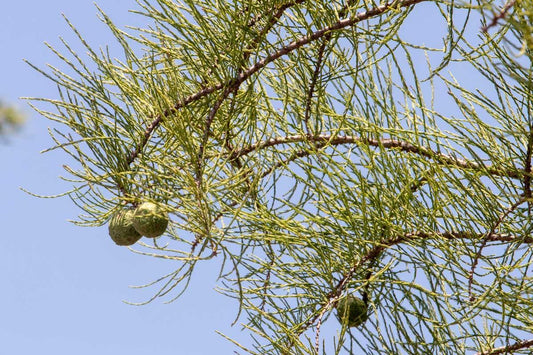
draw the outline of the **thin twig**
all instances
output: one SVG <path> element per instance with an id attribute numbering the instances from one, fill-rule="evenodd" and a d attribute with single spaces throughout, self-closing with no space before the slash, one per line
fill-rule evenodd
<path id="1" fill-rule="evenodd" d="M 265 178 L 267 176 L 275 170 L 281 167 L 286 165 L 291 162 L 297 159 L 311 155 L 314 151 L 313 152 L 311 151 L 302 149 L 293 153 L 291 156 L 284 160 L 278 162 L 273 165 L 263 172 L 261 173 L 260 178 L 261 179 Z M 321 144 L 315 146 L 315 150 L 317 150 L 323 147 L 325 145 Z"/>
<path id="2" fill-rule="evenodd" d="M 203 135 L 200 145 L 197 158 L 196 177 L 196 182 L 199 188 L 203 187 L 202 186 L 202 175 L 204 156 L 205 144 L 206 146 L 211 130 L 211 126 L 218 110 L 224 101 L 229 95 L 233 91 L 239 87 L 230 86 L 225 90 L 220 98 L 216 102 L 213 106 L 207 118 L 206 118 Z"/>
<path id="3" fill-rule="evenodd" d="M 260 42 L 267 34 L 279 20 L 286 10 L 296 5 L 304 2 L 306 0 L 297 0 L 295 1 L 289 2 L 276 8 L 276 7 L 270 11 L 270 16 L 265 26 L 261 30 L 254 38 L 246 48 L 244 52 L 243 63 L 245 63 L 249 58 L 253 50 L 256 49 Z M 249 24 L 250 28 L 255 22 L 261 18 L 260 14 L 256 20 Z"/>
<path id="4" fill-rule="evenodd" d="M 304 119 L 305 127 L 307 135 L 311 135 L 311 131 L 309 127 L 309 123 L 312 101 L 318 77 L 322 68 L 322 64 L 324 52 L 327 45 L 331 36 L 331 34 L 325 38 L 318 51 L 316 64 L 315 65 L 315 69 L 313 73 L 309 87 L 308 94 L 306 99 Z"/>
<path id="5" fill-rule="evenodd" d="M 532 197 L 531 184 L 531 162 L 533 151 L 533 131 L 530 127 L 530 133 L 529 131 L 527 150 L 525 159 L 524 176 L 524 191 L 523 195 L 529 199 Z M 531 203 L 528 199 L 528 213 L 532 212 L 531 211 Z"/>
<path id="6" fill-rule="evenodd" d="M 133 150 L 127 158 L 126 163 L 127 161 L 127 165 L 129 165 L 134 161 L 148 141 L 153 132 L 157 126 L 161 123 L 162 119 L 162 116 L 158 116 L 146 129 L 142 138 L 141 142 L 137 145 L 136 149 Z"/>
<path id="7" fill-rule="evenodd" d="M 262 311 L 264 311 L 264 307 L 266 303 L 266 295 L 270 281 L 272 269 L 273 266 L 275 261 L 275 257 L 274 252 L 272 249 L 271 242 L 267 240 L 267 244 L 269 249 L 270 255 L 269 254 L 270 260 L 269 264 L 263 285 L 263 299 L 259 307 Z"/>
<path id="8" fill-rule="evenodd" d="M 492 227 L 490 231 L 483 237 L 481 244 L 478 249 L 474 258 L 469 275 L 468 280 L 468 289 L 469 299 L 472 303 L 475 299 L 472 294 L 472 289 L 475 270 L 477 266 L 482 253 L 482 251 L 487 244 L 489 240 L 489 238 L 499 227 L 505 218 L 523 203 L 528 199 L 522 196 L 518 201 L 508 208 L 501 214 L 496 222 Z"/>
<path id="9" fill-rule="evenodd" d="M 323 59 L 325 49 L 332 37 L 332 31 L 325 36 L 323 41 L 318 51 L 316 64 L 315 65 L 315 69 L 309 87 L 305 108 L 304 122 L 305 124 L 306 132 L 309 136 L 311 133 L 309 127 L 310 111 L 313 97 L 318 77 L 322 69 Z M 339 12 L 339 18 L 344 18 L 347 14 L 349 9 L 353 4 L 355 0 L 350 0 Z"/>
<path id="10" fill-rule="evenodd" d="M 513 344 L 493 349 L 488 351 L 484 351 L 476 353 L 475 355 L 491 355 L 504 354 L 508 354 L 513 351 L 521 349 L 529 348 L 533 347 L 533 339 L 529 339 L 531 340 L 520 341 Z"/>
<path id="11" fill-rule="evenodd" d="M 511 0 L 506 2 L 506 3 L 502 9 L 492 20 L 488 25 L 484 26 L 481 28 L 482 32 L 486 33 L 491 28 L 497 25 L 498 21 L 506 16 L 509 10 L 513 7 L 516 2 L 516 0 Z"/>

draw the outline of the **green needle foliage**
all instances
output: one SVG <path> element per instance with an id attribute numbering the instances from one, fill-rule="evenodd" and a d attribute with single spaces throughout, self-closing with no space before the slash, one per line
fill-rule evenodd
<path id="1" fill-rule="evenodd" d="M 515 0 L 498 6 L 492 2 L 403 0 L 388 2 L 355 1 L 251 0 L 220 1 L 200 0 L 139 0 L 137 13 L 146 18 L 147 27 L 120 29 L 101 11 L 101 17 L 124 51 L 117 53 L 92 48 L 70 22 L 87 54 L 77 53 L 66 41 L 62 50 L 50 47 L 63 64 L 38 70 L 59 86 L 59 99 L 33 99 L 38 111 L 61 127 L 51 131 L 55 145 L 75 160 L 76 166 L 65 166 L 75 187 L 67 193 L 83 212 L 77 223 L 83 226 L 103 226 L 115 212 L 147 202 L 163 204 L 171 220 L 164 238 L 140 240 L 132 251 L 177 262 L 180 267 L 150 284 L 156 297 L 174 300 L 185 291 L 196 265 L 209 258 L 220 266 L 219 291 L 236 299 L 240 306 L 238 320 L 251 337 L 245 343 L 232 340 L 240 353 L 261 354 L 482 354 L 529 354 L 533 346 L 532 157 L 533 151 L 532 0 Z M 353 328 L 337 322 L 336 303 L 348 295 L 362 299 L 368 307 L 368 319 Z M 333 339 L 326 339 L 321 331 L 326 324 L 339 330 Z"/>

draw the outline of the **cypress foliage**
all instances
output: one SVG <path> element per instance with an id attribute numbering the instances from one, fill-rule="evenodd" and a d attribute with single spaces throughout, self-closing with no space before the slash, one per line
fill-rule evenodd
<path id="1" fill-rule="evenodd" d="M 148 21 L 144 28 L 119 29 L 103 11 L 99 13 L 123 50 L 118 54 L 90 47 L 72 23 L 68 22 L 88 54 L 76 53 L 66 41 L 62 49 L 51 48 L 63 64 L 45 69 L 31 63 L 59 88 L 60 99 L 32 99 L 37 111 L 63 128 L 51 131 L 55 149 L 62 149 L 78 163 L 65 167 L 76 187 L 67 193 L 82 212 L 77 223 L 82 226 L 104 226 L 117 211 L 147 202 L 163 205 L 171 219 L 164 237 L 140 240 L 131 249 L 137 253 L 180 262 L 178 269 L 146 286 L 154 288 L 154 296 L 173 300 L 185 291 L 196 265 L 210 258 L 220 265 L 219 291 L 236 299 L 240 306 L 239 319 L 253 341 L 234 341 L 239 353 L 262 354 L 477 354 L 529 353 L 533 345 L 532 218 L 531 162 L 533 146 L 532 42 L 532 0 L 513 0 L 498 8 L 491 2 L 401 0 L 389 2 L 322 0 L 212 1 L 208 0 L 139 0 L 136 12 Z M 337 302 L 347 296 L 361 298 L 368 307 L 368 318 L 355 328 L 339 324 L 335 316 Z M 324 339 L 321 329 L 327 323 L 339 329 L 334 339 Z"/>

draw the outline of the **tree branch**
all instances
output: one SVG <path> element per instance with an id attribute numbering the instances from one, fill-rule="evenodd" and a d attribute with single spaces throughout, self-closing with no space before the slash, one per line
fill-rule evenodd
<path id="1" fill-rule="evenodd" d="M 323 318 L 324 314 L 330 309 L 336 305 L 349 281 L 358 269 L 363 265 L 378 258 L 384 250 L 393 246 L 409 241 L 418 239 L 422 239 L 442 238 L 450 240 L 473 239 L 478 239 L 483 237 L 488 242 L 520 242 L 529 244 L 533 243 L 533 237 L 519 237 L 509 234 L 492 233 L 485 236 L 483 234 L 467 232 L 436 232 L 432 233 L 422 232 L 414 232 L 390 238 L 375 246 L 359 259 L 359 261 L 352 266 L 334 288 L 327 296 L 327 301 L 321 306 L 320 311 L 310 318 L 297 331 L 298 336 L 304 332 L 318 320 Z M 503 352 L 487 353 L 488 354 L 498 354 Z M 533 343 L 529 344 L 526 346 L 533 346 Z"/>
<path id="2" fill-rule="evenodd" d="M 267 19 L 267 23 L 251 41 L 243 52 L 243 56 L 239 70 L 239 76 L 245 69 L 245 65 L 250 57 L 253 50 L 257 48 L 261 41 L 279 20 L 285 11 L 292 6 L 302 3 L 305 0 L 297 0 L 283 5 L 277 8 L 275 7 L 269 11 L 271 16 Z M 229 151 L 233 151 L 233 147 L 230 142 L 230 138 L 228 134 L 224 144 L 225 148 Z M 261 20 L 261 13 L 258 16 L 248 23 L 248 27 L 253 27 L 257 21 Z M 232 101 L 232 105 L 235 103 L 238 86 L 232 91 L 234 95 Z M 234 161 L 238 169 L 243 168 L 241 163 L 238 159 Z M 232 129 L 228 129 L 229 132 Z"/>
<path id="3" fill-rule="evenodd" d="M 309 126 L 310 114 L 313 96 L 319 75 L 322 69 L 323 62 L 325 49 L 332 37 L 332 32 L 330 32 L 324 37 L 323 41 L 318 50 L 317 58 L 312 78 L 310 83 L 307 97 L 305 107 L 304 121 L 306 132 L 309 136 L 311 133 Z M 353 5 L 354 0 L 349 0 L 345 6 L 339 11 L 339 18 L 345 17 L 348 11 L 349 7 Z M 318 354 L 319 349 L 316 349 Z M 312 132 L 315 134 L 318 132 Z"/>
<path id="4" fill-rule="evenodd" d="M 531 162 L 533 151 L 533 131 L 530 126 L 530 131 L 528 137 L 528 142 L 525 160 L 525 164 L 524 171 L 525 172 L 524 179 L 524 197 L 529 199 L 532 197 L 531 184 L 531 174 L 530 176 L 531 168 Z M 528 213 L 531 213 L 531 201 L 528 200 Z"/>
<path id="5" fill-rule="evenodd" d="M 533 347 L 533 339 L 530 340 L 520 341 L 513 344 L 493 349 L 488 351 L 484 351 L 476 353 L 476 355 L 487 355 L 506 354 L 510 353 L 512 351 Z"/>
<path id="6" fill-rule="evenodd" d="M 236 93 L 243 82 L 232 81 L 217 100 L 211 109 L 205 122 L 203 134 L 198 153 L 196 167 L 196 183 L 200 192 L 202 188 L 202 182 L 204 159 L 205 147 L 208 141 L 209 136 L 211 133 L 211 126 L 218 111 L 223 103 L 231 93 Z M 303 0 L 299 0 L 289 3 L 271 11 L 271 16 L 268 20 L 267 24 L 263 27 L 259 34 L 254 37 L 250 44 L 249 43 L 244 51 L 244 53 L 241 66 L 248 60 L 252 50 L 258 46 L 261 40 L 270 30 L 274 26 L 285 11 L 287 9 L 299 3 L 303 2 Z M 231 146 L 230 142 L 226 140 L 224 147 Z M 240 76 L 244 70 L 243 66 L 238 70 Z M 241 164 L 237 157 L 236 162 L 237 166 L 241 166 Z M 236 100 L 236 95 L 232 99 Z"/>
<path id="7" fill-rule="evenodd" d="M 381 147 L 389 149 L 399 149 L 402 151 L 420 155 L 434 160 L 440 164 L 445 165 L 455 166 L 459 168 L 470 169 L 478 171 L 485 171 L 490 175 L 513 178 L 520 178 L 521 174 L 516 170 L 505 170 L 491 166 L 486 166 L 482 164 L 436 152 L 428 148 L 416 146 L 408 142 L 392 139 L 377 139 L 343 135 L 345 136 L 338 136 L 324 134 L 320 135 L 294 135 L 283 137 L 278 137 L 259 142 L 235 151 L 231 155 L 231 160 L 271 146 L 308 141 L 322 143 L 324 146 L 329 145 L 352 144 L 364 144 L 375 147 Z"/>
<path id="8" fill-rule="evenodd" d="M 476 268 L 484 248 L 489 241 L 489 237 L 497 230 L 503 221 L 506 217 L 517 209 L 520 205 L 526 201 L 526 197 L 522 197 L 517 201 L 513 205 L 509 207 L 501 214 L 496 222 L 492 227 L 490 231 L 484 236 L 482 242 L 477 251 L 472 264 L 469 276 L 468 283 L 468 288 L 469 298 L 472 303 L 475 299 L 472 294 L 472 287 L 475 270 Z"/>
<path id="9" fill-rule="evenodd" d="M 305 127 L 307 135 L 312 135 L 309 127 L 309 123 L 311 107 L 313 97 L 318 77 L 322 68 L 322 64 L 324 52 L 327 45 L 331 36 L 327 36 L 327 38 L 323 42 L 320 47 L 318 51 L 315 67 L 309 88 L 305 108 L 305 114 L 304 119 Z"/>
<path id="10" fill-rule="evenodd" d="M 516 1 L 517 0 L 508 0 L 502 9 L 492 20 L 488 25 L 484 26 L 481 28 L 482 32 L 486 33 L 492 27 L 496 26 L 499 20 L 503 19 L 507 14 L 509 10 L 513 7 Z"/>
<path id="11" fill-rule="evenodd" d="M 252 50 L 256 48 L 259 44 L 261 40 L 279 20 L 285 11 L 289 8 L 296 5 L 304 2 L 306 0 L 297 0 L 295 1 L 289 2 L 276 8 L 276 7 L 270 12 L 270 16 L 265 26 L 261 30 L 253 39 L 247 47 L 243 59 L 243 63 L 249 59 Z M 250 26 L 258 20 L 261 16 L 258 17 Z"/>
<path id="12" fill-rule="evenodd" d="M 296 40 L 270 54 L 247 69 L 241 72 L 235 77 L 225 82 L 204 89 L 183 99 L 170 108 L 166 110 L 155 118 L 145 131 L 144 137 L 127 159 L 130 165 L 139 153 L 143 149 L 152 133 L 157 128 L 164 118 L 170 116 L 189 104 L 202 98 L 216 91 L 226 88 L 232 90 L 236 88 L 253 75 L 273 61 L 327 35 L 333 31 L 341 30 L 352 26 L 364 20 L 381 15 L 393 7 L 398 8 L 408 7 L 427 0 L 405 0 L 403 1 L 394 1 L 378 6 L 366 11 L 358 13 L 351 18 L 339 20 L 335 23 Z"/>

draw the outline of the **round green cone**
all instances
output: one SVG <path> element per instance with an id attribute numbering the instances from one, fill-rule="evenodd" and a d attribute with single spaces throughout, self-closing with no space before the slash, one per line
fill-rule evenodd
<path id="1" fill-rule="evenodd" d="M 339 300 L 336 306 L 337 312 L 337 316 L 339 320 L 342 324 L 346 324 L 350 327 L 356 327 L 360 325 L 365 322 L 368 318 L 368 308 L 364 301 L 357 297 L 350 295 L 344 297 Z"/>
<path id="2" fill-rule="evenodd" d="M 155 238 L 165 233 L 169 220 L 168 215 L 159 205 L 149 202 L 144 202 L 136 208 L 133 218 L 133 224 L 137 232 L 146 237 Z"/>
<path id="3" fill-rule="evenodd" d="M 124 209 L 114 214 L 111 219 L 108 228 L 109 234 L 111 238 L 117 245 L 126 246 L 132 245 L 136 243 L 142 236 L 136 230 L 133 225 L 133 219 L 134 211 L 131 209 Z"/>

